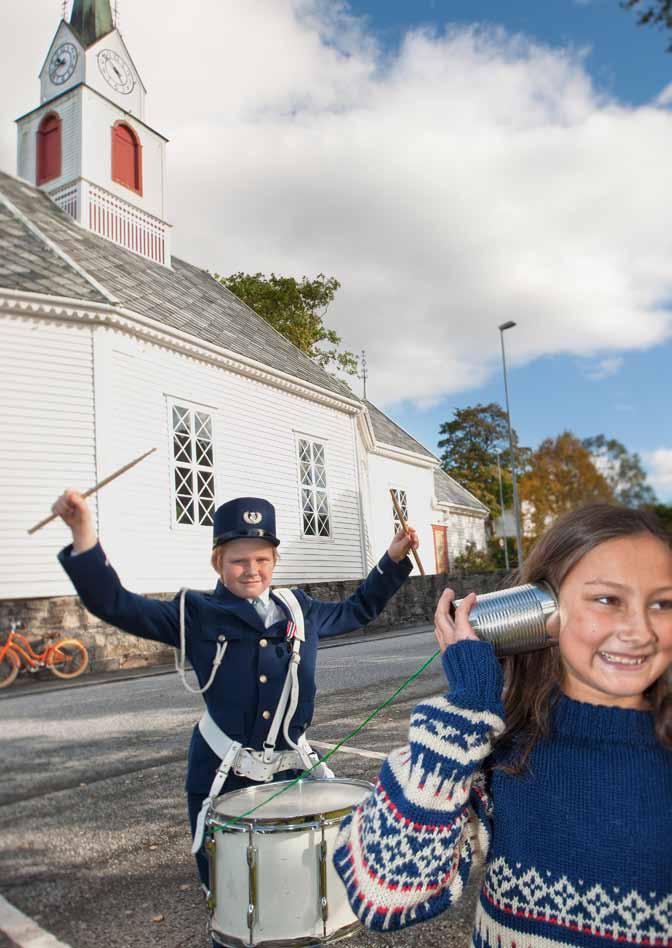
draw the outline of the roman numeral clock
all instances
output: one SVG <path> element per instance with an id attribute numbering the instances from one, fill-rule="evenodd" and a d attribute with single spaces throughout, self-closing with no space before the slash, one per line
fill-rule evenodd
<path id="1" fill-rule="evenodd" d="M 132 92 L 135 85 L 135 81 L 131 69 L 121 56 L 116 51 L 109 49 L 104 49 L 97 54 L 98 67 L 102 76 L 112 89 L 121 94 L 128 94 Z"/>

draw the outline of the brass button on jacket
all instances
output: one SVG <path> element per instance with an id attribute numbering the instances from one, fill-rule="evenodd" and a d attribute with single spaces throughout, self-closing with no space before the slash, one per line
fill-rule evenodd
<path id="1" fill-rule="evenodd" d="M 270 719 L 272 713 L 268 710 L 264 710 L 262 714 L 262 719 L 266 720 Z"/>
<path id="2" fill-rule="evenodd" d="M 263 674 L 262 673 L 259 677 L 259 682 L 263 684 L 267 683 L 268 679 L 267 675 Z"/>
<path id="3" fill-rule="evenodd" d="M 259 640 L 259 645 L 261 648 L 265 648 L 268 644 L 268 640 L 264 638 L 263 638 Z"/>

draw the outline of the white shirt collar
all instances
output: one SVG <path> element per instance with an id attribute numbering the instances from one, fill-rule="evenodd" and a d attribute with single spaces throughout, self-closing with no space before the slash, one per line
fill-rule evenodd
<path id="1" fill-rule="evenodd" d="M 270 593 L 270 587 L 267 587 L 258 597 L 254 597 L 246 600 L 251 604 L 254 602 L 254 598 L 257 598 L 261 599 L 265 607 L 267 607 L 269 603 Z"/>

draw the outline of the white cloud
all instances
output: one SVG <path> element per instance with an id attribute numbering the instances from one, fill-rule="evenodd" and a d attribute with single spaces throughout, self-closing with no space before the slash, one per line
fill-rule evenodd
<path id="1" fill-rule="evenodd" d="M 670 83 L 664 87 L 664 88 L 657 97 L 655 101 L 657 105 L 662 106 L 667 106 L 672 104 L 672 83 Z"/>
<path id="2" fill-rule="evenodd" d="M 484 382 L 499 366 L 499 323 L 512 318 L 519 325 L 506 336 L 510 362 L 517 365 L 546 353 L 568 353 L 609 363 L 609 352 L 650 347 L 670 336 L 672 317 L 665 305 L 672 292 L 671 190 L 666 186 L 672 141 L 672 116 L 660 107 L 629 108 L 605 99 L 593 88 L 580 53 L 546 48 L 496 30 L 409 33 L 397 55 L 381 52 L 362 22 L 333 0 L 200 0 L 189 5 L 148 0 L 121 4 L 123 33 L 149 91 L 148 122 L 169 136 L 170 203 L 176 253 L 222 274 L 242 270 L 337 276 L 343 284 L 328 318 L 351 350 L 367 349 L 370 396 L 385 404 L 406 397 L 426 405 L 448 393 Z M 36 74 L 56 26 L 53 0 L 33 0 L 32 4 L 1 6 L 0 34 L 15 33 L 0 68 L 7 120 L 37 104 Z M 14 135 L 8 124 L 0 140 L 0 167 L 14 169 Z"/>
<path id="3" fill-rule="evenodd" d="M 644 454 L 644 460 L 648 467 L 648 478 L 655 491 L 664 502 L 672 500 L 672 448 L 661 448 Z"/>
<path id="4" fill-rule="evenodd" d="M 619 372 L 623 365 L 625 360 L 622 356 L 614 356 L 603 359 L 586 363 L 580 363 L 579 368 L 588 379 L 592 381 L 600 381 L 613 376 Z"/>

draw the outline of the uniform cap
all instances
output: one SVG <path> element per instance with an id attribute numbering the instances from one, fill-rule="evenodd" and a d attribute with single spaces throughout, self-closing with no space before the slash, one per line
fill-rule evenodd
<path id="1" fill-rule="evenodd" d="M 252 497 L 234 498 L 215 510 L 213 526 L 213 548 L 235 539 L 250 538 L 266 540 L 275 546 L 279 545 L 280 541 L 276 536 L 275 510 L 272 504 L 264 499 Z"/>

